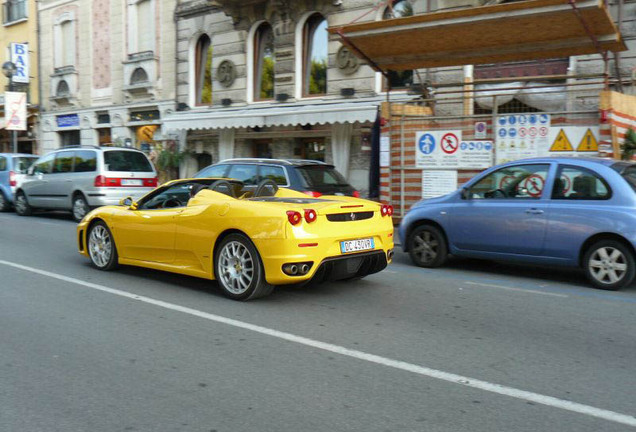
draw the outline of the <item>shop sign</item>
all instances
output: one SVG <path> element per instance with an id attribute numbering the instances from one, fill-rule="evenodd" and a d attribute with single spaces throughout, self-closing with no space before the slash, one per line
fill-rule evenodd
<path id="1" fill-rule="evenodd" d="M 27 110 L 26 93 L 22 92 L 5 92 L 6 109 L 5 110 L 5 128 L 8 130 L 22 131 L 27 130 Z"/>
<path id="2" fill-rule="evenodd" d="M 24 43 L 11 43 L 10 46 L 11 56 L 10 54 L 11 61 L 16 67 L 16 71 L 12 78 L 12 82 L 27 84 L 29 83 L 29 53 L 28 44 Z"/>
<path id="3" fill-rule="evenodd" d="M 79 127 L 80 123 L 79 122 L 79 116 L 76 114 L 69 114 L 67 115 L 60 115 L 56 117 L 58 127 L 62 128 L 65 127 Z"/>

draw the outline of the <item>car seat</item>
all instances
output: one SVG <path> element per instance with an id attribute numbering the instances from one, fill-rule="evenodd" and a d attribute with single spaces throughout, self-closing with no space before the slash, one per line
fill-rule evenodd
<path id="1" fill-rule="evenodd" d="M 594 194 L 594 189 L 596 181 L 595 177 L 581 175 L 574 178 L 573 183 L 573 193 L 568 197 L 578 199 L 589 199 L 593 198 Z"/>
<path id="2" fill-rule="evenodd" d="M 565 184 L 566 186 L 565 180 L 562 178 L 558 178 L 555 182 L 553 191 L 552 198 L 564 198 Z"/>

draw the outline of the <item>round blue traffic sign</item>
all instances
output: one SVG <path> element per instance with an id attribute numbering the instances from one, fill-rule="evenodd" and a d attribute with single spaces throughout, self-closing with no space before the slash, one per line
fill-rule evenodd
<path id="1" fill-rule="evenodd" d="M 421 136 L 419 140 L 418 146 L 421 152 L 426 155 L 431 154 L 434 150 L 436 145 L 435 138 L 430 134 L 426 133 Z"/>
<path id="2" fill-rule="evenodd" d="M 516 137 L 517 133 L 517 130 L 514 128 L 510 128 L 508 131 L 508 135 L 512 138 Z"/>
<path id="3" fill-rule="evenodd" d="M 506 129 L 502 128 L 500 130 L 499 128 L 498 135 L 503 138 L 506 137 L 507 133 Z"/>

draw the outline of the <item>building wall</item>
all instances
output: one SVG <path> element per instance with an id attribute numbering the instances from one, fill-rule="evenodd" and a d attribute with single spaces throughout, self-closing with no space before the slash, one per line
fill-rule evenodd
<path id="1" fill-rule="evenodd" d="M 0 46 L 7 47 L 12 42 L 22 43 L 27 42 L 29 45 L 30 54 L 29 58 L 30 64 L 30 86 L 29 90 L 30 96 L 30 103 L 37 106 L 40 102 L 38 85 L 39 77 L 38 50 L 37 27 L 37 7 L 35 1 L 27 1 L 27 18 L 24 20 L 18 20 L 12 23 L 4 24 L 0 36 Z M 0 85 L 3 90 L 8 83 L 7 78 L 2 74 L 0 74 Z M 8 47 L 4 53 L 2 62 L 10 60 Z"/>
<path id="2" fill-rule="evenodd" d="M 135 51 L 137 22 L 135 18 L 137 0 L 129 0 L 116 2 L 108 0 L 72 0 L 68 1 L 40 0 L 39 9 L 42 49 L 41 70 L 43 92 L 41 138 L 43 151 L 48 151 L 62 146 L 61 133 L 68 131 L 79 131 L 81 144 L 98 145 L 98 128 L 109 129 L 112 143 L 121 144 L 130 140 L 133 146 L 139 147 L 140 143 L 135 134 L 136 127 L 147 125 L 158 125 L 154 138 L 160 141 L 171 137 L 163 135 L 161 117 L 175 109 L 176 85 L 176 30 L 173 15 L 177 0 L 150 0 L 155 18 L 150 21 L 154 27 L 153 37 L 154 47 L 150 52 Z M 74 23 L 75 63 L 70 68 L 60 64 L 61 52 L 68 47 L 59 38 L 59 23 L 70 17 Z M 64 128 L 59 125 L 59 116 L 78 116 L 78 123 Z M 140 111 L 148 112 L 157 110 L 160 116 L 139 120 L 132 118 L 131 114 Z M 132 83 L 133 72 L 141 67 L 149 78 L 144 82 Z M 68 95 L 57 93 L 62 79 L 69 85 L 70 91 Z M 110 115 L 110 121 L 103 123 L 98 123 L 98 115 Z"/>

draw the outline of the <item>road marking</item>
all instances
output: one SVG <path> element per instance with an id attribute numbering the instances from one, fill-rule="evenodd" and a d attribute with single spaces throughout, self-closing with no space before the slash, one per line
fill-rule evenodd
<path id="1" fill-rule="evenodd" d="M 287 341 L 356 359 L 460 385 L 536 403 L 634 427 L 636 427 L 636 417 L 553 397 L 501 385 L 401 361 L 395 360 L 329 343 L 323 342 L 225 317 L 170 303 L 88 282 L 47 271 L 7 261 L 0 260 L 0 264 L 22 270 L 130 299 L 186 314 L 211 321 L 228 325 Z"/>
<path id="2" fill-rule="evenodd" d="M 493 284 L 485 283 L 480 283 L 476 282 L 466 281 L 465 283 L 469 285 L 488 287 L 496 288 L 511 291 L 521 292 L 551 296 L 565 298 L 569 297 L 568 295 L 548 292 L 519 288 L 505 286 Z"/>

